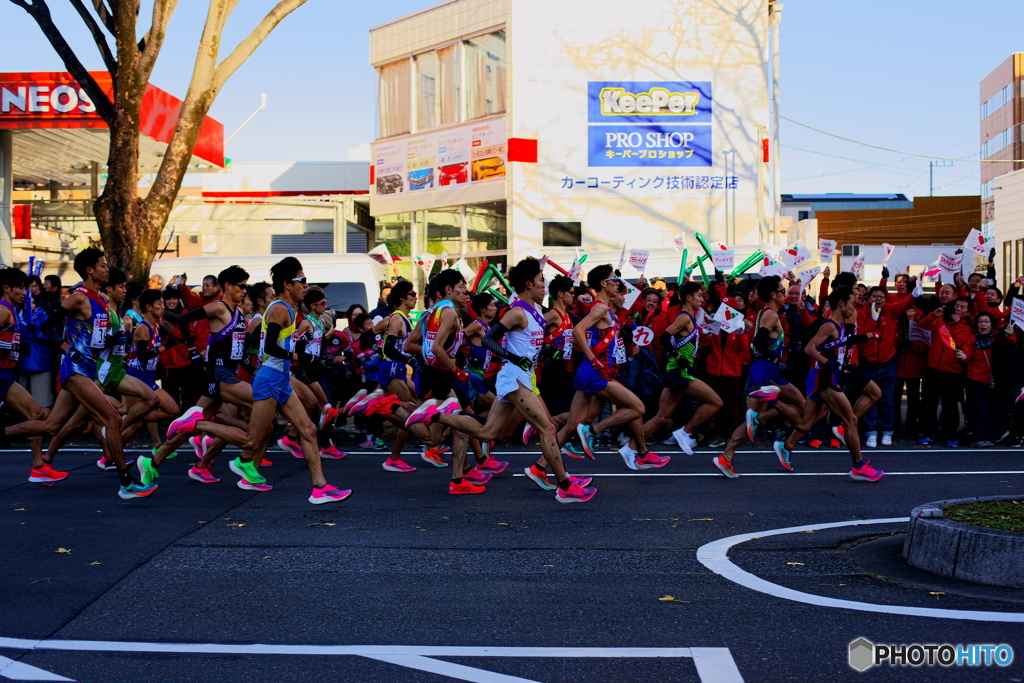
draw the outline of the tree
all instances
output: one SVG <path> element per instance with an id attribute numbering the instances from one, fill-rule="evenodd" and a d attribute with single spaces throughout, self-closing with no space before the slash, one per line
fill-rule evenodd
<path id="1" fill-rule="evenodd" d="M 178 0 L 153 0 L 151 26 L 140 38 L 137 27 L 142 0 L 69 0 L 88 29 L 112 78 L 113 90 L 110 98 L 95 81 L 55 24 L 45 0 L 9 0 L 32 16 L 66 67 L 96 105 L 96 110 L 110 130 L 106 185 L 93 207 L 108 261 L 128 273 L 132 280 L 145 282 L 159 247 L 159 240 L 184 177 L 206 115 L 227 80 L 285 17 L 308 0 L 280 0 L 243 41 L 218 63 L 224 26 L 240 0 L 210 0 L 205 25 L 199 42 L 191 80 L 171 139 L 147 197 L 140 197 L 138 187 L 140 113 L 143 96 L 165 38 L 167 26 Z M 112 50 L 108 36 L 115 42 Z"/>

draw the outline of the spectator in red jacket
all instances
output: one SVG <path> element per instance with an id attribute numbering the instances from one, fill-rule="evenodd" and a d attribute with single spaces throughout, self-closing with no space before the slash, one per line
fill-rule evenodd
<path id="1" fill-rule="evenodd" d="M 919 432 L 921 409 L 921 383 L 925 376 L 930 345 L 925 339 L 931 340 L 931 332 L 919 327 L 917 320 L 921 312 L 911 306 L 900 321 L 896 361 L 897 384 L 894 395 L 896 410 L 894 426 L 906 437 L 915 440 L 919 438 Z M 901 430 L 899 427 L 901 415 L 898 407 L 902 402 L 904 387 L 906 391 L 907 403 L 906 419 Z"/>
<path id="2" fill-rule="evenodd" d="M 940 307 L 922 318 L 919 325 L 932 332 L 932 343 L 929 352 L 923 390 L 924 394 L 921 424 L 923 436 L 919 441 L 924 445 L 930 445 L 935 437 L 940 436 L 937 414 L 938 404 L 942 403 L 941 435 L 951 449 L 958 447 L 957 434 L 959 427 L 959 405 L 963 402 L 964 384 L 964 363 L 967 357 L 962 348 L 970 339 L 971 329 L 968 323 L 970 300 L 966 297 L 959 297 L 955 302 Z M 944 284 L 942 291 L 950 287 Z"/>
<path id="3" fill-rule="evenodd" d="M 710 348 L 705 365 L 706 377 L 709 385 L 723 401 L 723 409 L 713 416 L 711 423 L 712 440 L 709 444 L 709 448 L 717 448 L 725 445 L 736 426 L 744 420 L 740 409 L 744 402 L 742 392 L 746 368 L 751 362 L 750 346 L 751 340 L 750 327 L 746 324 L 742 330 L 730 333 L 724 332 L 707 337 Z M 733 308 L 739 309 L 742 304 L 729 295 L 721 301 Z"/>

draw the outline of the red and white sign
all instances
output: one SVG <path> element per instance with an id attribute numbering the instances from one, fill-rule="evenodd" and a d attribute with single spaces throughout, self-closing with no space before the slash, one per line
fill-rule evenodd
<path id="1" fill-rule="evenodd" d="M 416 255 L 416 262 L 423 270 L 425 275 L 428 279 L 437 259 L 436 255 L 428 253 L 420 253 Z"/>
<path id="2" fill-rule="evenodd" d="M 909 321 L 908 326 L 908 339 L 912 341 L 920 341 L 931 347 L 932 337 L 932 332 L 928 330 L 921 328 L 916 321 Z"/>
<path id="3" fill-rule="evenodd" d="M 823 263 L 831 263 L 837 244 L 836 240 L 819 239 L 819 251 L 820 261 Z"/>
<path id="4" fill-rule="evenodd" d="M 803 285 L 808 285 L 816 277 L 821 273 L 822 269 L 819 265 L 802 271 L 801 270 L 798 274 L 799 279 Z"/>
<path id="5" fill-rule="evenodd" d="M 950 254 L 946 252 L 942 252 L 939 259 L 939 266 L 943 273 L 949 273 L 951 277 L 962 270 L 963 254 Z"/>
<path id="6" fill-rule="evenodd" d="M 730 333 L 739 331 L 743 329 L 745 325 L 745 320 L 742 314 L 737 310 L 723 303 L 716 312 L 713 319 L 721 324 L 721 330 Z"/>
<path id="7" fill-rule="evenodd" d="M 883 243 L 883 247 L 885 251 L 882 263 L 882 267 L 886 267 L 892 254 L 894 250 L 894 246 L 887 243 Z"/>
<path id="8" fill-rule="evenodd" d="M 673 241 L 675 249 L 678 251 L 685 247 L 685 235 L 680 234 L 675 236 Z"/>
<path id="9" fill-rule="evenodd" d="M 775 260 L 766 255 L 761 261 L 761 266 L 758 273 L 763 277 L 776 275 L 784 279 L 788 274 L 789 270 L 784 263 Z"/>
<path id="10" fill-rule="evenodd" d="M 719 243 L 714 243 L 712 247 L 713 265 L 716 270 L 726 272 L 731 271 L 735 266 L 735 250 L 730 248 L 723 244 Z"/>
<path id="11" fill-rule="evenodd" d="M 654 336 L 654 332 L 650 327 L 642 326 L 638 326 L 633 333 L 633 340 L 636 345 L 642 347 L 647 347 L 653 342 Z"/>
<path id="12" fill-rule="evenodd" d="M 721 323 L 710 318 L 706 313 L 703 308 L 699 309 L 696 317 L 696 321 L 701 334 L 704 335 L 717 335 L 721 330 Z"/>
<path id="13" fill-rule="evenodd" d="M 969 234 L 963 245 L 964 252 L 969 251 L 980 256 L 987 258 L 991 249 L 991 240 L 987 240 L 981 231 L 972 228 Z"/>
<path id="14" fill-rule="evenodd" d="M 1016 298 L 1014 298 L 1011 311 L 1011 323 L 1024 331 L 1024 300 Z"/>
<path id="15" fill-rule="evenodd" d="M 629 264 L 635 268 L 640 274 L 643 274 L 646 268 L 650 255 L 650 251 L 641 249 L 630 249 L 629 254 Z"/>
<path id="16" fill-rule="evenodd" d="M 859 281 L 863 276 L 863 273 L 866 260 L 866 254 L 861 254 L 856 258 L 851 267 L 851 271 Z"/>
<path id="17" fill-rule="evenodd" d="M 794 270 L 805 264 L 810 258 L 810 253 L 799 239 L 789 247 L 780 253 L 780 257 L 790 270 Z"/>

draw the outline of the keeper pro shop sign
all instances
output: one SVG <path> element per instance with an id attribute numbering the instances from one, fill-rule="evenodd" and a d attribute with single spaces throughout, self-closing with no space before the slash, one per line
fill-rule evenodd
<path id="1" fill-rule="evenodd" d="M 708 167 L 712 165 L 712 99 L 710 82 L 683 82 L 600 81 L 588 83 L 588 166 L 645 167 Z"/>

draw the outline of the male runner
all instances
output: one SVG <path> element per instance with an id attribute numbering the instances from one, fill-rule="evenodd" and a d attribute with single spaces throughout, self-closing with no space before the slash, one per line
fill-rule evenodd
<path id="1" fill-rule="evenodd" d="M 408 367 L 414 362 L 414 358 L 405 351 L 405 343 L 412 329 L 410 313 L 417 303 L 417 295 L 411 282 L 404 280 L 393 285 L 386 301 L 395 310 L 387 317 L 381 353 L 384 359 L 378 371 L 379 383 L 386 395 L 394 395 L 401 403 L 415 403 L 415 385 L 408 379 Z M 417 470 L 401 457 L 403 447 L 408 442 L 408 432 L 400 428 L 396 434 L 391 453 L 382 465 L 384 470 L 396 472 L 411 472 Z"/>

